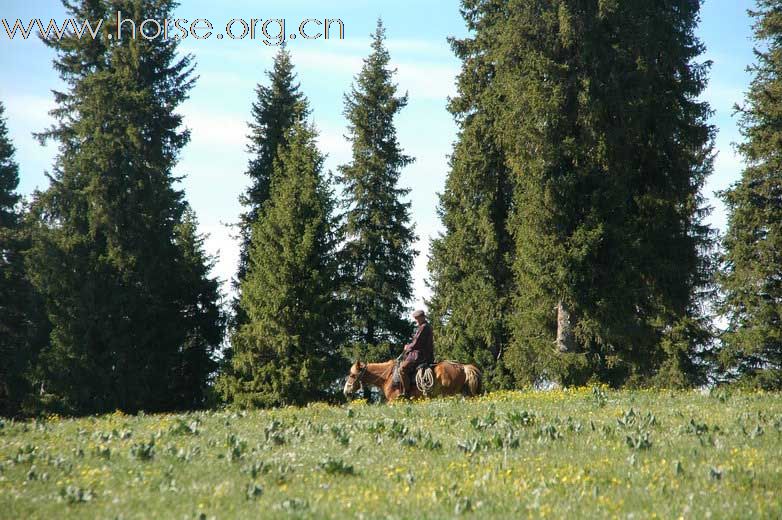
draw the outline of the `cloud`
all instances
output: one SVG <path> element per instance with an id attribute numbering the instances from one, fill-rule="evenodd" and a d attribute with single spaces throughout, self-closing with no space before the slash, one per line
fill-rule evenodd
<path id="1" fill-rule="evenodd" d="M 292 48 L 291 53 L 295 64 L 302 69 L 328 70 L 332 72 L 339 72 L 358 73 L 362 66 L 364 59 L 360 56 L 353 56 L 342 53 L 301 48 Z"/>
<path id="2" fill-rule="evenodd" d="M 401 89 L 409 92 L 417 98 L 435 99 L 444 101 L 448 97 L 456 95 L 455 79 L 458 73 L 457 67 L 439 64 L 415 64 L 403 62 L 397 64 L 398 74 L 397 78 Z"/>
<path id="3" fill-rule="evenodd" d="M 455 94 L 455 78 L 458 73 L 458 67 L 439 63 L 414 62 L 392 60 L 391 67 L 398 69 L 396 79 L 402 92 L 407 91 L 413 93 L 417 100 L 422 98 L 444 100 L 446 96 Z M 297 67 L 313 70 L 325 70 L 332 74 L 339 73 L 345 73 L 355 75 L 359 73 L 363 64 L 363 56 L 351 56 L 339 53 L 319 50 L 303 49 L 299 48 L 291 51 Z"/>
<path id="4" fill-rule="evenodd" d="M 6 110 L 6 117 L 10 120 L 17 122 L 27 128 L 35 128 L 39 131 L 54 123 L 54 119 L 48 113 L 55 108 L 53 96 L 38 96 L 26 94 L 4 94 L 4 103 Z"/>
<path id="5" fill-rule="evenodd" d="M 345 130 L 340 128 L 325 127 L 321 129 L 318 124 L 318 146 L 321 152 L 329 154 L 327 164 L 334 166 L 348 162 L 351 158 L 352 153 L 351 144 L 344 136 Z"/>
<path id="6" fill-rule="evenodd" d="M 212 40 L 195 41 L 187 40 L 187 43 L 181 44 L 178 49 L 181 54 L 191 54 L 195 56 L 197 60 L 200 58 L 215 58 L 222 62 L 230 61 L 237 62 L 247 65 L 248 61 L 254 61 L 263 62 L 270 59 L 277 51 L 278 47 L 265 45 L 258 41 L 242 40 L 224 40 L 216 42 Z"/>
<path id="7" fill-rule="evenodd" d="M 404 39 L 388 39 L 386 44 L 390 52 L 410 52 L 419 55 L 428 55 L 428 57 L 439 56 L 445 56 L 453 60 L 453 55 L 446 41 L 438 42 L 430 40 Z M 369 48 L 370 40 L 366 39 L 366 48 Z"/>
<path id="8" fill-rule="evenodd" d="M 430 243 L 430 235 L 419 233 L 419 239 L 414 247 L 419 253 L 415 260 L 412 272 L 414 292 L 414 308 L 425 308 L 424 300 L 431 297 L 431 291 L 426 285 L 426 281 L 429 275 L 427 266 Z"/>
<path id="9" fill-rule="evenodd" d="M 205 241 L 205 250 L 218 259 L 211 274 L 220 280 L 223 294 L 230 298 L 235 294 L 230 282 L 235 275 L 239 258 L 239 241 L 232 236 L 236 231 L 223 224 L 200 225 L 200 232 L 208 235 Z M 430 243 L 433 232 L 423 232 L 418 229 L 419 241 L 413 246 L 419 253 L 415 260 L 412 272 L 414 293 L 414 298 L 412 303 L 414 308 L 424 308 L 424 299 L 431 297 L 431 291 L 425 284 L 428 274 L 427 266 Z"/>
<path id="10" fill-rule="evenodd" d="M 205 241 L 205 248 L 208 253 L 216 258 L 217 261 L 210 275 L 218 277 L 221 282 L 224 294 L 228 295 L 232 295 L 231 280 L 236 273 L 239 257 L 239 241 L 231 235 L 236 231 L 222 224 L 215 224 L 211 225 L 200 225 L 200 232 L 208 235 Z"/>
<path id="11" fill-rule="evenodd" d="M 212 113 L 204 111 L 194 111 L 191 107 L 182 111 L 185 126 L 191 130 L 192 145 L 198 146 L 202 145 L 223 146 L 244 150 L 248 129 L 246 121 L 234 115 L 223 113 Z"/>
<path id="12" fill-rule="evenodd" d="M 721 147 L 715 160 L 714 168 L 715 173 L 721 176 L 730 176 L 738 178 L 744 167 L 744 161 L 742 156 L 732 147 Z"/>
<path id="13" fill-rule="evenodd" d="M 386 40 L 385 44 L 387 48 L 392 55 L 398 53 L 409 53 L 414 54 L 418 57 L 423 57 L 428 59 L 437 58 L 441 58 L 454 59 L 450 47 L 444 39 L 440 41 L 415 39 L 391 38 Z M 332 39 L 320 41 L 317 43 L 337 48 L 342 52 L 348 50 L 364 54 L 368 54 L 370 51 L 372 39 L 368 37 L 362 38 L 356 38 L 353 37 L 342 40 Z"/>

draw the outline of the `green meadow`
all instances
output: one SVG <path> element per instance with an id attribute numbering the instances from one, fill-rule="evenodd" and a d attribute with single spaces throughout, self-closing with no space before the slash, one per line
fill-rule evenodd
<path id="1" fill-rule="evenodd" d="M 782 518 L 782 398 L 779 394 L 718 392 L 612 391 L 596 387 L 571 390 L 500 392 L 473 399 L 453 398 L 411 403 L 369 405 L 360 400 L 345 406 L 315 405 L 253 412 L 209 411 L 182 414 L 129 416 L 121 413 L 76 419 L 54 417 L 30 422 L 3 421 L 0 427 L 0 517 L 7 518 L 454 518 Z"/>

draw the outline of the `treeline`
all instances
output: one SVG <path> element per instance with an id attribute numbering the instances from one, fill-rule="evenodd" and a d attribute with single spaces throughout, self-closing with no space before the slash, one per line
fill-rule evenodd
<path id="1" fill-rule="evenodd" d="M 683 387 L 730 380 L 770 388 L 782 388 L 782 182 L 779 146 L 782 55 L 782 0 L 760 0 L 753 16 L 759 46 L 752 84 L 740 112 L 746 167 L 739 182 L 722 194 L 729 211 L 729 227 L 723 240 L 704 222 L 710 211 L 701 192 L 714 159 L 711 108 L 701 100 L 710 64 L 701 58 L 705 48 L 695 35 L 701 1 L 683 0 L 668 3 L 553 0 L 461 0 L 469 37 L 450 41 L 462 63 L 457 96 L 448 103 L 459 129 L 438 211 L 445 231 L 433 241 L 429 255 L 430 308 L 438 357 L 476 363 L 486 371 L 489 388 L 509 388 L 554 381 L 567 385 L 603 382 L 613 385 Z M 324 170 L 309 103 L 298 84 L 289 52 L 280 48 L 251 108 L 246 191 L 238 231 L 241 248 L 233 301 L 224 303 L 197 221 L 171 171 L 190 136 L 176 110 L 194 84 L 192 57 L 177 55 L 177 41 L 68 38 L 45 43 L 56 51 L 55 65 L 67 88 L 55 94 L 55 125 L 37 135 L 60 146 L 48 188 L 25 201 L 18 195 L 18 168 L 0 105 L 0 415 L 189 409 L 226 402 L 243 407 L 277 406 L 333 398 L 348 358 L 389 359 L 413 330 L 405 315 L 411 298 L 415 235 L 399 174 L 411 162 L 398 143 L 393 119 L 408 102 L 396 87 L 380 21 L 370 51 L 343 102 L 353 157 L 333 176 Z M 109 20 L 118 9 L 145 18 L 166 19 L 175 7 L 173 0 L 105 0 L 64 3 L 74 18 Z M 724 331 L 714 326 L 717 317 L 725 318 Z"/>
<path id="2" fill-rule="evenodd" d="M 684 387 L 731 380 L 769 388 L 782 388 L 782 173 L 779 150 L 782 1 L 760 0 L 752 14 L 757 44 L 754 77 L 744 104 L 739 109 L 745 142 L 739 148 L 747 164 L 740 181 L 722 195 L 730 214 L 725 242 L 705 222 L 710 210 L 701 191 L 713 168 L 715 128 L 708 123 L 713 110 L 701 99 L 711 62 L 701 60 L 705 48 L 695 35 L 701 1 L 693 0 L 668 2 L 514 1 L 463 0 L 461 8 L 471 36 L 450 41 L 463 66 L 458 79 L 459 95 L 449 103 L 460 129 L 439 211 L 446 231 L 433 243 L 429 264 L 433 294 L 430 304 L 440 353 L 475 362 L 487 369 L 491 386 L 506 387 L 555 381 L 570 385 L 601 381 L 612 385 Z M 720 317 L 728 322 L 724 331 L 714 327 Z"/>
<path id="3" fill-rule="evenodd" d="M 695 35 L 700 1 L 626 2 L 512 0 L 508 2 L 465 1 L 462 8 L 472 36 L 451 42 L 463 65 L 459 80 L 459 94 L 450 107 L 461 127 L 440 209 L 446 232 L 435 242 L 430 262 L 434 294 L 431 307 L 438 320 L 440 345 L 446 337 L 454 352 L 491 368 L 495 385 L 533 384 L 547 379 L 580 385 L 592 380 L 613 384 L 699 385 L 705 381 L 712 352 L 710 322 L 701 305 L 713 279 L 715 233 L 703 223 L 708 211 L 700 191 L 712 169 L 714 128 L 709 124 L 710 107 L 698 98 L 705 88 L 709 64 L 697 61 L 705 48 Z"/>
<path id="4" fill-rule="evenodd" d="M 397 186 L 402 168 L 414 160 L 401 152 L 393 121 L 408 99 L 397 94 L 382 24 L 378 23 L 370 54 L 344 102 L 353 156 L 334 179 L 323 170 L 324 154 L 316 147 L 316 130 L 309 120 L 311 108 L 298 86 L 288 50 L 279 50 L 266 85 L 258 85 L 250 117 L 248 188 L 240 199 L 244 209 L 238 226 L 241 248 L 233 301 L 226 306 L 217 281 L 209 273 L 215 261 L 204 252 L 204 237 L 198 234 L 196 218 L 171 172 L 190 135 L 176 111 L 194 84 L 192 57 L 177 55 L 177 42 L 154 39 L 109 40 L 105 36 L 115 30 L 109 21 L 103 38 L 46 41 L 58 53 L 54 63 L 68 89 L 55 93 L 55 125 L 37 137 L 57 142 L 59 150 L 49 187 L 25 205 L 17 193 L 18 170 L 4 120 L 0 129 L 3 275 L 0 400 L 0 414 L 70 413 L 190 409 L 227 401 L 245 407 L 285 405 L 332 398 L 348 357 L 388 358 L 413 331 L 405 310 L 412 297 L 413 229 L 405 191 Z M 169 19 L 176 2 L 166 0 L 107 0 L 64 3 L 74 19 L 109 19 L 118 10 L 143 18 Z"/>

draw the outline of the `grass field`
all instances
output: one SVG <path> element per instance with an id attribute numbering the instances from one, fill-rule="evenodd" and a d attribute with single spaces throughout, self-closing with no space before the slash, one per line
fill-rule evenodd
<path id="1" fill-rule="evenodd" d="M 5 420 L 0 428 L 0 518 L 76 518 L 447 518 L 461 515 L 477 518 L 563 517 L 574 518 L 781 518 L 782 510 L 782 395 L 764 393 L 703 395 L 695 392 L 613 392 L 597 388 L 542 392 L 501 392 L 470 400 L 458 398 L 391 405 L 315 406 L 243 413 L 225 411 L 170 415 L 127 416 L 120 413 L 74 420 L 57 418 L 23 423 Z"/>

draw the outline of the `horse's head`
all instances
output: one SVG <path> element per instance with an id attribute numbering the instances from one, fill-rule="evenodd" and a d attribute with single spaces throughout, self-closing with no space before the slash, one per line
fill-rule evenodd
<path id="1" fill-rule="evenodd" d="M 360 388 L 362 387 L 362 379 L 367 369 L 367 365 L 358 360 L 351 366 L 343 391 L 344 395 L 347 397 L 356 392 Z"/>

